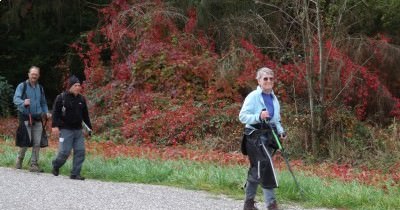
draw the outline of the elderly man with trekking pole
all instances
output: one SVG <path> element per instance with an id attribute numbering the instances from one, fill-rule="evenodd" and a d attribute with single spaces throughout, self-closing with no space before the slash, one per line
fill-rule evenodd
<path id="1" fill-rule="evenodd" d="M 286 136 L 285 132 L 281 124 L 280 109 L 280 105 L 278 100 L 272 89 L 275 81 L 274 71 L 266 67 L 258 69 L 256 76 L 258 84 L 257 89 L 248 94 L 239 113 L 239 119 L 245 126 L 245 130 L 242 145 L 242 153 L 249 156 L 250 167 L 248 172 L 245 190 L 246 195 L 245 198 L 244 210 L 254 210 L 258 209 L 255 205 L 255 198 L 258 186 L 261 185 L 264 196 L 264 200 L 266 205 L 269 210 L 278 210 L 274 189 L 278 187 L 278 183 L 272 159 L 272 155 L 274 150 L 278 149 L 277 142 L 273 137 L 273 131 L 278 134 L 280 139 L 285 140 Z"/>

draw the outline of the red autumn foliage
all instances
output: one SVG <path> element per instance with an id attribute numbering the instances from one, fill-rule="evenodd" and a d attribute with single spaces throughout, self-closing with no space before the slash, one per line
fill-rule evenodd
<path id="1" fill-rule="evenodd" d="M 168 145 L 190 142 L 194 139 L 202 138 L 208 133 L 228 124 L 233 124 L 237 114 L 229 111 L 230 107 L 221 107 L 220 99 L 225 97 L 215 85 L 215 77 L 214 70 L 217 64 L 217 54 L 211 51 L 213 43 L 200 33 L 198 39 L 191 33 L 195 27 L 196 15 L 194 10 L 189 10 L 189 19 L 183 31 L 178 28 L 161 2 L 157 1 L 149 2 L 135 1 L 134 5 L 123 1 L 113 2 L 110 7 L 102 9 L 105 23 L 96 33 L 89 32 L 86 38 L 84 48 L 79 44 L 72 45 L 83 60 L 85 68 L 85 73 L 89 89 L 100 89 L 89 94 L 95 99 L 94 110 L 99 114 L 95 116 L 95 127 L 104 131 L 104 121 L 102 116 L 108 116 L 114 122 L 122 119 L 121 132 L 128 142 L 154 143 Z M 218 124 L 211 126 L 205 123 L 199 127 L 205 119 L 212 118 L 211 114 L 215 108 L 230 114 L 228 118 L 222 117 Z M 104 49 L 111 52 L 110 61 L 99 60 Z M 223 129 L 223 133 L 231 133 Z M 113 107 L 119 107 L 116 111 Z"/>
<path id="2" fill-rule="evenodd" d="M 182 21 L 175 11 L 165 7 L 162 1 L 127 1 L 119 0 L 100 10 L 102 18 L 99 30 L 87 33 L 86 37 L 72 46 L 83 60 L 87 82 L 87 93 L 92 109 L 95 129 L 101 131 L 114 130 L 124 143 L 139 143 L 147 145 L 175 145 L 204 142 L 208 139 L 224 139 L 216 144 L 215 148 L 225 148 L 226 151 L 238 148 L 242 126 L 236 119 L 244 96 L 256 86 L 254 77 L 256 69 L 265 66 L 275 69 L 277 78 L 276 91 L 282 102 L 290 104 L 294 101 L 308 101 L 306 65 L 302 57 L 297 58 L 295 63 L 280 64 L 261 52 L 259 48 L 244 38 L 236 42 L 232 40 L 232 49 L 226 52 L 215 52 L 215 43 L 204 32 L 195 30 L 197 14 L 194 9 L 189 9 L 185 26 L 179 25 Z M 311 71 L 313 82 L 312 89 L 317 96 L 320 92 L 320 83 L 324 83 L 326 92 L 320 105 L 324 107 L 324 119 L 336 119 L 336 114 L 345 111 L 353 111 L 361 121 L 374 113 L 372 109 L 375 105 L 372 100 L 376 94 L 389 99 L 391 106 L 385 114 L 400 117 L 400 103 L 379 81 L 376 68 L 367 65 L 363 66 L 356 63 L 340 49 L 327 40 L 324 47 L 327 53 L 327 71 L 324 81 L 318 81 L 319 71 L 317 67 L 319 63 L 317 45 L 313 59 L 315 66 Z M 231 56 L 236 56 L 228 70 L 222 67 L 225 60 Z M 302 102 L 301 111 L 307 114 L 307 102 Z M 113 133 L 104 140 L 114 140 Z"/>

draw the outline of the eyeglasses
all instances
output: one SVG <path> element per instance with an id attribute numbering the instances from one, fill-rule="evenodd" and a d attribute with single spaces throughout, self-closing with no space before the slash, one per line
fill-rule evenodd
<path id="1" fill-rule="evenodd" d="M 263 81 L 268 81 L 268 80 L 272 82 L 273 80 L 274 82 L 274 78 L 272 77 L 265 77 L 264 76 Z"/>

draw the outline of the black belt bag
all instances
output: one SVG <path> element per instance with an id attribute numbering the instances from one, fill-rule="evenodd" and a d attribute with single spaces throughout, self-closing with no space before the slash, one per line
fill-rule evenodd
<path id="1" fill-rule="evenodd" d="M 41 121 L 42 119 L 42 115 L 43 117 L 44 113 L 39 113 L 41 114 L 31 114 L 31 116 L 32 120 L 37 121 Z M 19 115 L 19 119 L 23 121 L 28 121 L 29 119 L 29 114 L 21 113 L 20 111 Z"/>
<path id="2" fill-rule="evenodd" d="M 265 145 L 274 149 L 278 149 L 278 145 L 273 136 L 271 129 L 257 129 L 245 128 L 244 133 L 242 138 L 241 147 L 241 151 L 243 155 L 248 155 L 246 147 L 246 141 L 248 141 L 248 139 L 253 139 L 253 140 L 261 138 Z M 273 128 L 276 134 L 277 132 L 277 131 L 275 127 L 273 127 Z"/>

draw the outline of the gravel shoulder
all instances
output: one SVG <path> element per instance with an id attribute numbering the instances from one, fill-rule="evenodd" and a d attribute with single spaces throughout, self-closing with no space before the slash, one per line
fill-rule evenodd
<path id="1" fill-rule="evenodd" d="M 42 173 L 33 173 L 26 171 L 0 167 L 0 209 L 17 210 L 27 209 L 34 210 L 68 210 L 83 209 L 87 210 L 114 209 L 122 210 L 135 209 L 160 210 L 179 210 L 177 209 L 194 210 L 205 209 L 220 210 L 243 209 L 243 201 L 239 200 L 235 200 L 222 195 L 216 195 L 201 191 L 195 191 L 163 186 L 127 183 L 106 182 L 88 179 L 84 181 L 72 180 L 65 176 L 61 176 L 56 177 L 50 174 Z M 281 209 L 298 210 L 304 209 L 294 205 L 281 205 Z M 264 206 L 260 203 L 257 205 L 262 209 Z"/>

